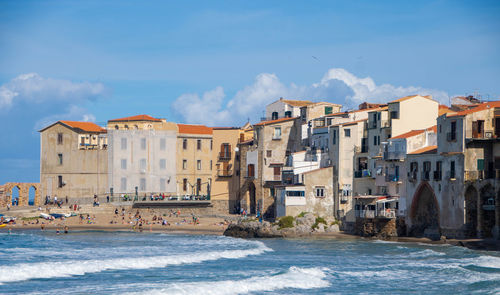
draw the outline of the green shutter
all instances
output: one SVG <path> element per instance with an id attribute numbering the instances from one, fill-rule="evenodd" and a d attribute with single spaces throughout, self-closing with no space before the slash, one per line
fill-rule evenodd
<path id="1" fill-rule="evenodd" d="M 325 115 L 332 114 L 333 112 L 333 108 L 331 107 L 327 107 L 329 106 L 325 107 Z"/>
<path id="2" fill-rule="evenodd" d="M 484 159 L 477 159 L 477 168 L 479 171 L 483 171 L 484 169 Z"/>

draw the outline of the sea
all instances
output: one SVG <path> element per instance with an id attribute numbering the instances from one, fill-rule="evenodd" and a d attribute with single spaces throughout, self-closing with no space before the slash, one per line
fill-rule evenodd
<path id="1" fill-rule="evenodd" d="M 0 233 L 0 294 L 410 294 L 500 294 L 500 254 L 496 252 L 477 251 L 455 246 L 389 242 L 359 239 L 323 239 L 319 238 L 247 240 L 221 236 L 153 233 L 83 231 L 57 234 L 53 231 L 25 230 L 16 230 L 9 234 L 4 229 Z"/>

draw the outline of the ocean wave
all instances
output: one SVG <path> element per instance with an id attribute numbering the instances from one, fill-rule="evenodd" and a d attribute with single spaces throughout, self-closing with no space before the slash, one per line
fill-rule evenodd
<path id="1" fill-rule="evenodd" d="M 443 256 L 447 254 L 440 252 L 439 252 L 429 249 L 425 249 L 425 250 L 414 252 L 407 254 L 407 256 L 414 258 L 422 258 L 434 256 Z"/>
<path id="2" fill-rule="evenodd" d="M 52 262 L 24 263 L 0 267 L 0 284 L 12 282 L 43 278 L 66 277 L 77 275 L 83 275 L 87 273 L 95 273 L 110 270 L 145 269 L 152 268 L 159 268 L 171 265 L 190 264 L 223 259 L 238 259 L 253 255 L 258 255 L 272 250 L 259 241 L 255 241 L 256 248 L 241 250 L 232 250 L 201 252 L 195 252 L 191 254 L 187 254 L 164 256 L 154 256 L 144 257 L 85 260 L 76 260 Z"/>
<path id="3" fill-rule="evenodd" d="M 469 260 L 470 264 L 469 262 L 467 265 L 480 266 L 478 267 L 489 268 L 500 270 L 500 257 L 483 255 L 476 258 L 470 258 Z"/>
<path id="4" fill-rule="evenodd" d="M 324 288 L 331 285 L 326 279 L 326 273 L 327 269 L 317 268 L 303 268 L 292 266 L 287 272 L 270 276 L 256 276 L 241 280 L 207 281 L 188 283 L 171 283 L 156 289 L 151 289 L 136 293 L 127 293 L 130 294 L 216 294 L 220 295 L 229 294 L 244 294 L 256 292 L 268 292 L 277 290 L 290 288 L 297 289 L 307 289 Z"/>

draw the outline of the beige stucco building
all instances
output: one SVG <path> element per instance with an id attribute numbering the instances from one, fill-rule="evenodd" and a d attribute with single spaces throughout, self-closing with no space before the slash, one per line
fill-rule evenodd
<path id="1" fill-rule="evenodd" d="M 41 142 L 40 155 L 40 179 L 42 200 L 49 195 L 53 200 L 56 195 L 60 201 L 68 196 L 69 202 L 87 203 L 92 202 L 94 194 L 103 197 L 108 191 L 108 142 L 106 129 L 90 122 L 64 121 L 59 121 L 39 131 Z"/>

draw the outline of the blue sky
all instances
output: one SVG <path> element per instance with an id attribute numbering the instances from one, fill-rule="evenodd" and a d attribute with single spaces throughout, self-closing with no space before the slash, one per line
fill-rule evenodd
<path id="1" fill-rule="evenodd" d="M 280 96 L 337 102 L 352 108 L 361 101 L 385 101 L 403 95 L 417 93 L 430 94 L 445 104 L 449 96 L 478 92 L 485 98 L 498 98 L 500 94 L 500 5 L 498 1 L 213 1 L 34 1 L 0 1 L 0 116 L 2 144 L 0 148 L 0 181 L 39 181 L 39 127 L 59 119 L 90 120 L 103 123 L 112 118 L 145 113 L 172 121 L 216 125 L 241 125 L 249 118 L 253 122 L 259 118 L 265 105 Z"/>

